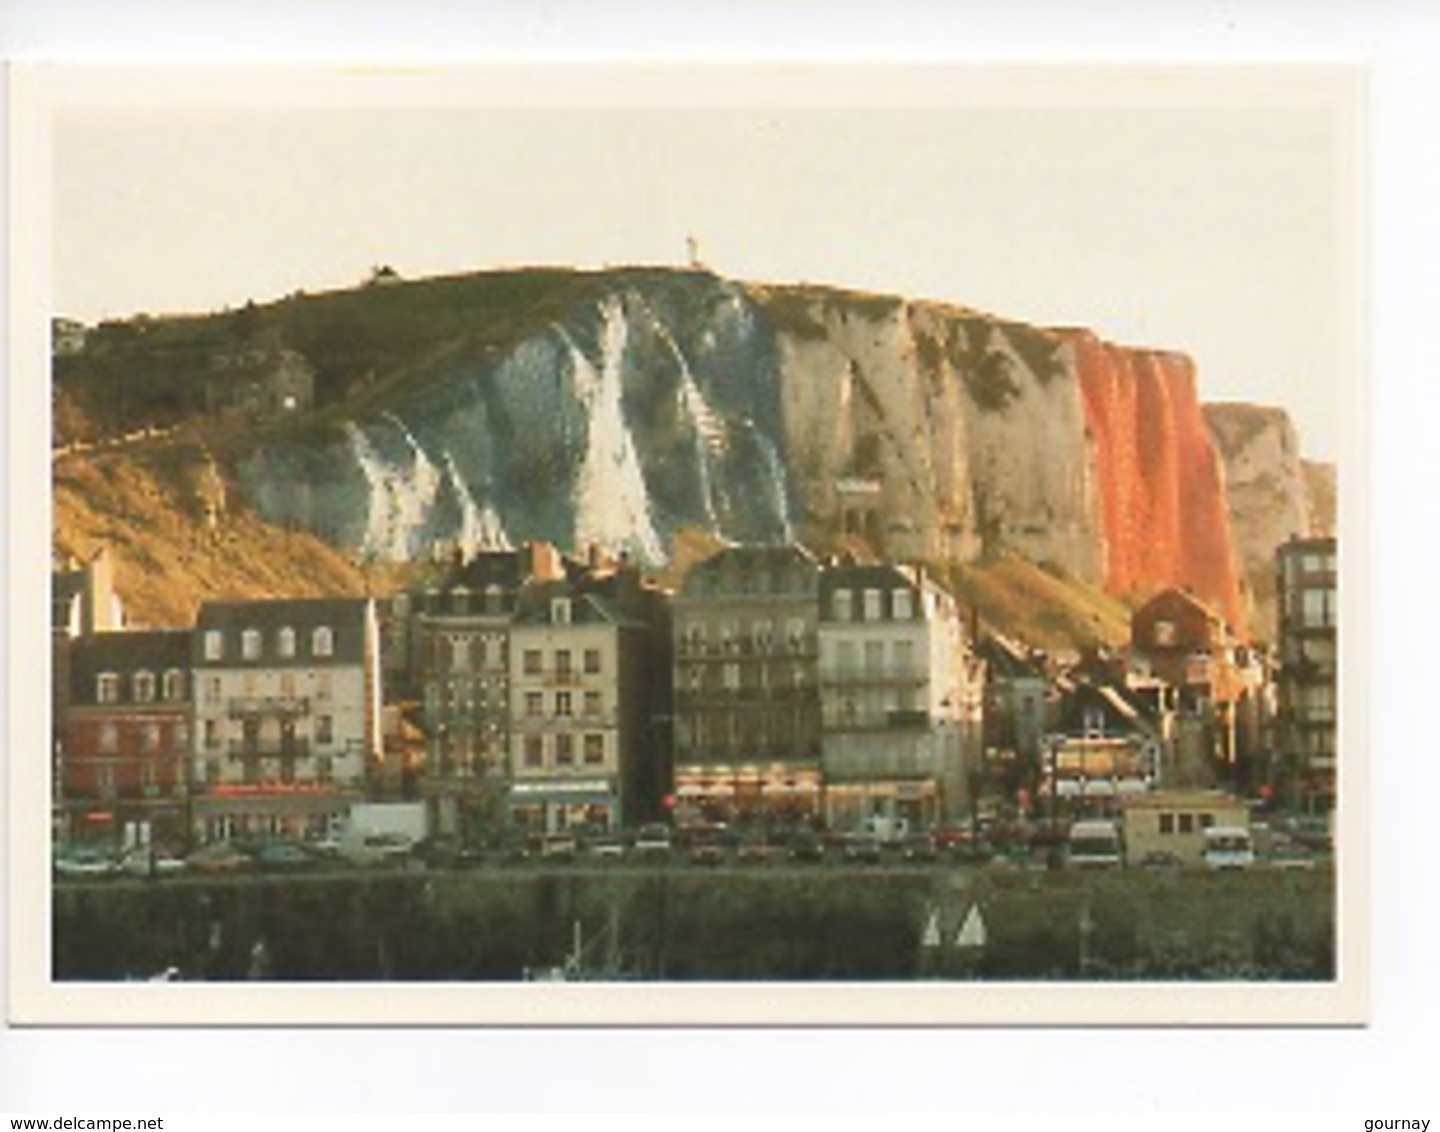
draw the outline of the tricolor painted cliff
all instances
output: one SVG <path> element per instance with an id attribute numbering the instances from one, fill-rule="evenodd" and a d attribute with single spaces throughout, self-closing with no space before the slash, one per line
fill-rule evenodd
<path id="1" fill-rule="evenodd" d="M 682 530 L 746 542 L 800 539 L 822 550 L 857 540 L 888 556 L 967 563 L 1006 549 L 1121 595 L 1181 584 L 1209 601 L 1243 630 L 1247 617 L 1221 462 L 1199 404 L 1194 366 L 1182 355 L 1116 346 L 1087 331 L 1042 329 L 953 306 L 815 287 L 739 284 L 703 271 L 627 270 L 601 272 L 491 273 L 309 296 L 147 330 L 151 344 L 115 333 L 67 361 L 73 391 L 103 418 L 105 391 L 130 383 L 130 424 L 162 411 L 181 421 L 235 400 L 216 384 L 243 380 L 215 358 L 262 338 L 293 373 L 302 360 L 317 375 L 313 407 L 256 409 L 258 386 L 219 455 L 235 501 L 273 525 L 309 531 L 364 561 L 411 561 L 449 544 L 472 550 L 543 537 L 569 549 L 597 542 L 660 565 Z M 144 384 L 146 350 L 169 334 L 152 367 L 168 376 Z"/>

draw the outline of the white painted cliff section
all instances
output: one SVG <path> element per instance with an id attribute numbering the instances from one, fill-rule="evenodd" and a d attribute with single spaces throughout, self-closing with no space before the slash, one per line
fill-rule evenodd
<path id="1" fill-rule="evenodd" d="M 1082 395 L 1072 357 L 1063 351 L 1058 358 L 1059 371 L 1044 380 L 1032 371 L 999 327 L 991 328 L 986 349 L 1000 352 L 1010 360 L 1010 376 L 1019 394 L 1002 409 L 989 409 L 967 396 L 964 401 L 971 440 L 971 472 L 983 525 L 993 524 L 1001 542 L 1037 561 L 1062 563 L 1079 578 L 1099 585 L 1103 580 L 1102 529 Z"/>

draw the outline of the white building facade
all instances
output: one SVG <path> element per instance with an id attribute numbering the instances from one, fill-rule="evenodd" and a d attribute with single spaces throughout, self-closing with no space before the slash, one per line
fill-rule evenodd
<path id="1" fill-rule="evenodd" d="M 821 575 L 818 638 L 825 818 L 831 828 L 891 830 L 931 827 L 952 819 L 965 803 L 967 774 L 976 759 L 981 735 L 982 687 L 954 598 L 918 570 L 907 566 L 843 564 L 827 565 Z"/>
<path id="2" fill-rule="evenodd" d="M 192 785 L 194 833 L 202 842 L 240 836 L 304 836 L 325 833 L 346 817 L 352 804 L 363 797 L 370 765 L 381 758 L 379 637 L 375 606 L 370 599 L 290 599 L 206 603 L 198 615 L 192 650 L 194 707 Z"/>

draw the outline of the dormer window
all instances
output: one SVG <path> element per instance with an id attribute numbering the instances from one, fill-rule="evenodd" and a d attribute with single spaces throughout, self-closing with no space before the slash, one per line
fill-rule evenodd
<path id="1" fill-rule="evenodd" d="M 842 622 L 849 621 L 851 617 L 851 590 L 843 588 L 835 590 L 832 596 L 831 618 L 835 621 Z"/>
<path id="2" fill-rule="evenodd" d="M 186 696 L 184 673 L 177 669 L 172 669 L 165 672 L 162 686 L 163 698 L 168 701 L 176 701 L 183 700 Z"/>
<path id="3" fill-rule="evenodd" d="M 136 673 L 133 678 L 133 694 L 135 702 L 144 703 L 153 702 L 155 698 L 155 679 L 154 674 L 148 671 L 143 670 Z"/>
<path id="4" fill-rule="evenodd" d="M 96 702 L 102 704 L 112 704 L 119 701 L 119 679 L 117 674 L 108 672 L 99 674 L 96 681 Z"/>
<path id="5" fill-rule="evenodd" d="M 204 635 L 204 655 L 206 660 L 210 661 L 221 660 L 223 653 L 223 640 L 222 633 L 217 630 L 207 630 Z"/>
<path id="6" fill-rule="evenodd" d="M 864 591 L 863 599 L 864 609 L 864 621 L 879 621 L 882 617 L 882 596 L 881 591 L 874 589 L 868 589 Z"/>
<path id="7" fill-rule="evenodd" d="M 567 625 L 571 623 L 572 617 L 572 604 L 569 598 L 558 597 L 551 600 L 551 622 L 558 625 Z"/>
<path id="8" fill-rule="evenodd" d="M 312 633 L 312 653 L 318 657 L 328 657 L 333 655 L 334 642 L 332 629 L 327 626 L 319 626 Z"/>
<path id="9" fill-rule="evenodd" d="M 242 648 L 242 657 L 247 660 L 254 660 L 259 658 L 261 653 L 261 635 L 259 630 L 253 629 L 247 629 L 242 632 L 241 644 Z"/>
<path id="10" fill-rule="evenodd" d="M 280 629 L 277 638 L 278 652 L 281 657 L 290 658 L 295 656 L 296 648 L 296 635 L 293 627 L 285 626 Z"/>
<path id="11" fill-rule="evenodd" d="M 914 610 L 911 590 L 903 588 L 898 588 L 892 591 L 892 614 L 894 619 L 898 621 L 905 621 L 912 620 L 914 616 Z"/>

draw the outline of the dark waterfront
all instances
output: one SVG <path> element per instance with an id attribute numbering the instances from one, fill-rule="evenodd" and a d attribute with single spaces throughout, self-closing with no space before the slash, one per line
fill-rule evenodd
<path id="1" fill-rule="evenodd" d="M 145 979 L 173 967 L 186 979 L 310 981 L 512 981 L 569 964 L 576 977 L 610 980 L 887 981 L 933 977 L 1008 980 L 1331 980 L 1335 973 L 1335 896 L 1333 870 L 1212 873 L 1198 870 L 1085 872 L 888 865 L 869 868 L 779 866 L 763 869 L 588 865 L 569 868 L 484 868 L 461 871 L 363 872 L 59 884 L 54 891 L 53 977 L 57 980 Z M 957 938 L 977 907 L 983 940 Z"/>

